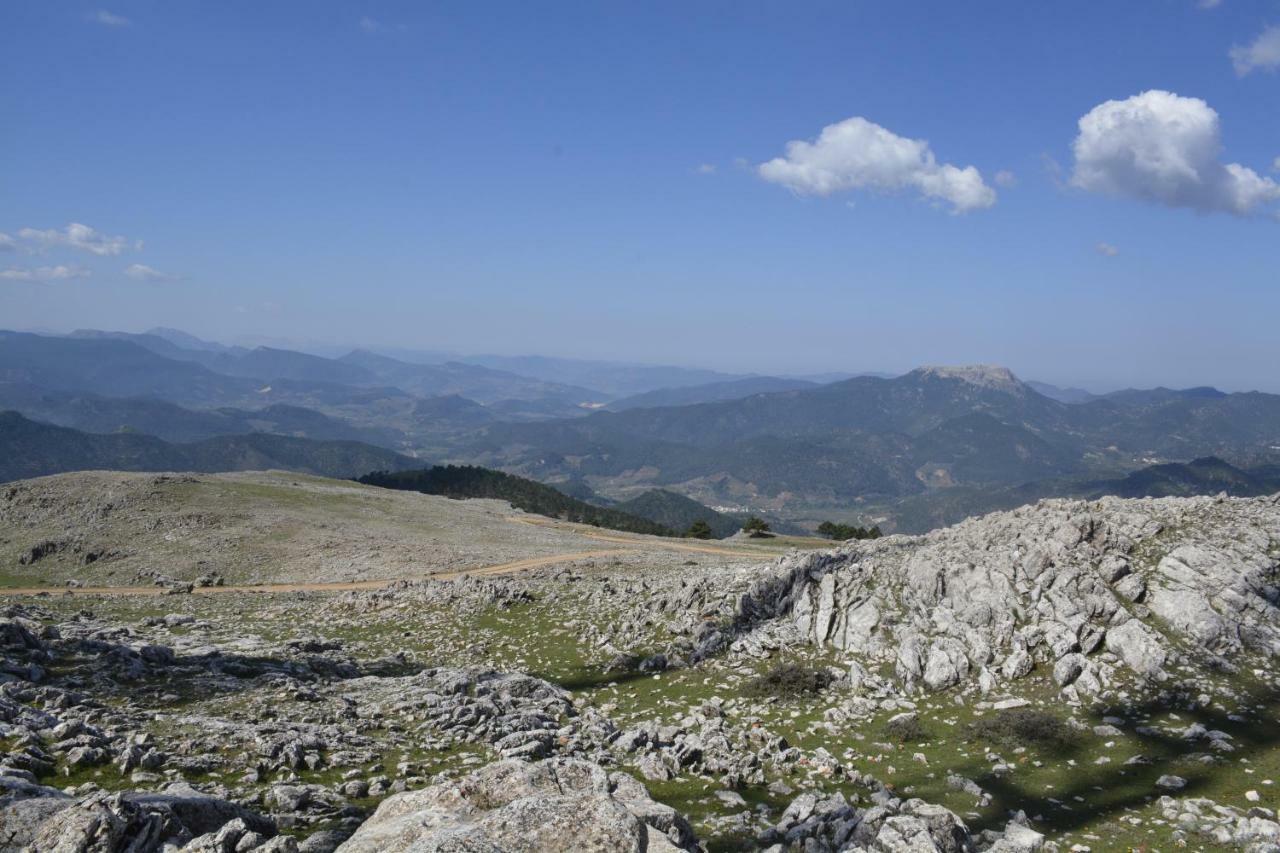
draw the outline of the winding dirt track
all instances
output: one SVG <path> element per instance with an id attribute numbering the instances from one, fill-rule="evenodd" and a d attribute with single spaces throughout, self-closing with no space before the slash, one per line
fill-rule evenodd
<path id="1" fill-rule="evenodd" d="M 378 589 L 406 580 L 450 580 L 465 576 L 485 576 L 511 573 L 580 560 L 598 558 L 652 549 L 742 557 L 761 557 L 769 555 L 762 551 L 650 539 L 643 539 L 600 533 L 597 529 L 580 526 L 513 516 L 507 521 L 563 530 L 567 527 L 582 537 L 603 542 L 622 544 L 630 547 L 572 552 L 524 559 L 470 569 L 429 574 L 418 578 L 335 582 L 266 584 L 196 587 L 192 593 L 209 595 L 250 592 L 273 593 L 308 592 L 334 592 Z M 0 588 L 0 597 L 27 596 L 46 594 L 87 596 L 107 595 L 157 596 L 167 593 L 167 588 L 152 586 L 100 586 L 67 588 L 39 587 Z"/>

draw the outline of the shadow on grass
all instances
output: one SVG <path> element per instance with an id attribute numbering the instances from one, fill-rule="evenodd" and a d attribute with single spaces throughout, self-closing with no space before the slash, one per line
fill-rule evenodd
<path id="1" fill-rule="evenodd" d="M 315 653 L 302 653 L 295 658 L 215 652 L 199 655 L 180 655 L 169 658 L 162 653 L 139 651 L 129 646 L 101 640 L 78 640 L 68 654 L 61 650 L 52 683 L 60 686 L 90 689 L 103 695 L 135 699 L 147 695 L 166 708 L 178 708 L 197 702 L 259 688 L 273 679 L 288 679 L 303 686 L 324 684 L 368 676 L 399 677 L 414 675 L 426 669 L 425 665 L 405 659 L 393 658 L 357 662 L 346 658 Z"/>
<path id="2" fill-rule="evenodd" d="M 603 671 L 599 669 L 585 668 L 574 671 L 572 674 L 558 676 L 545 673 L 532 673 L 537 677 L 541 678 L 570 691 L 592 691 L 615 685 L 621 685 L 632 682 L 652 678 L 655 673 L 633 669 L 617 671 Z"/>
<path id="3" fill-rule="evenodd" d="M 1273 722 L 1280 711 L 1280 691 L 1274 688 L 1249 690 L 1240 697 L 1240 708 L 1248 707 L 1244 720 L 1232 720 L 1228 712 L 1209 707 L 1192 707 L 1185 696 L 1199 694 L 1199 687 L 1182 691 L 1173 690 L 1136 704 L 1099 705 L 1089 712 L 1092 724 L 1101 725 L 1105 716 L 1124 719 L 1127 732 L 1142 726 L 1143 731 L 1137 734 L 1144 763 L 1095 764 L 1098 753 L 1086 737 L 1064 737 L 1048 743 L 1024 743 L 1049 760 L 1077 762 L 1069 782 L 1047 793 L 1033 792 L 1018 785 L 1017 771 L 1004 776 L 989 773 L 974 780 L 991 795 L 993 808 L 983 817 L 970 821 L 970 830 L 1001 829 L 1009 813 L 1021 808 L 1042 828 L 1062 832 L 1076 831 L 1132 809 L 1140 809 L 1166 793 L 1180 798 L 1199 795 L 1212 787 L 1222 774 L 1239 772 L 1223 765 L 1241 756 L 1251 756 L 1280 745 L 1280 727 Z M 1205 731 L 1227 732 L 1232 751 L 1219 751 L 1207 736 L 1187 737 L 1182 734 L 1197 724 Z M 1149 728 L 1151 718 L 1171 712 L 1178 713 L 1180 731 Z M 1185 786 L 1176 791 L 1161 790 L 1155 782 L 1163 775 L 1175 775 L 1185 779 Z M 1007 741 L 992 746 L 1008 746 Z"/>

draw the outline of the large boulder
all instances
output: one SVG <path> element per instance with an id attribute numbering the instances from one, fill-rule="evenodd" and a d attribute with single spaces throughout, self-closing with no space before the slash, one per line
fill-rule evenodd
<path id="1" fill-rule="evenodd" d="M 532 763 L 511 759 L 493 763 L 460 780 L 390 797 L 338 850 L 342 853 L 381 853 L 385 851 L 518 851 L 522 853 L 557 853 L 564 850 L 610 852 L 696 850 L 696 841 L 688 822 L 674 810 L 651 799 L 640 782 L 622 773 L 611 773 L 591 762 L 561 758 Z"/>

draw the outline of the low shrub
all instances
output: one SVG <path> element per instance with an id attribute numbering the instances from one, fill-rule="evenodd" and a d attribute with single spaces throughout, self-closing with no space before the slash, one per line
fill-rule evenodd
<path id="1" fill-rule="evenodd" d="M 901 714 L 888 720 L 885 726 L 886 737 L 895 742 L 902 743 L 914 743 L 924 741 L 928 739 L 927 735 L 916 714 Z"/>
<path id="2" fill-rule="evenodd" d="M 1016 708 L 1000 710 L 971 724 L 969 728 L 972 737 L 1005 747 L 1035 747 L 1051 749 L 1065 749 L 1072 745 L 1076 735 L 1057 717 L 1046 712 L 1030 708 Z"/>
<path id="3" fill-rule="evenodd" d="M 826 670 L 806 667 L 795 664 L 782 664 L 748 682 L 744 691 L 747 695 L 786 698 L 817 693 L 827 688 L 834 680 L 832 674 Z"/>

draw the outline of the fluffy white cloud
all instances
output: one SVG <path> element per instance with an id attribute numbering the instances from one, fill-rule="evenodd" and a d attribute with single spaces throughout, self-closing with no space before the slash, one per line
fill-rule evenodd
<path id="1" fill-rule="evenodd" d="M 1244 76 L 1256 70 L 1272 70 L 1280 69 L 1280 24 L 1266 28 L 1251 44 L 1234 46 L 1228 51 L 1237 75 Z"/>
<path id="2" fill-rule="evenodd" d="M 39 249 L 62 247 L 72 248 L 103 256 L 120 254 L 129 247 L 129 241 L 121 236 L 109 236 L 81 223 L 71 223 L 63 229 L 44 229 L 23 228 L 18 233 L 18 237 Z M 141 242 L 135 244 L 135 248 L 141 248 Z"/>
<path id="3" fill-rule="evenodd" d="M 1095 246 L 1095 250 L 1100 254 L 1107 257 L 1113 257 L 1119 254 L 1119 249 L 1113 245 L 1105 242 L 1100 242 Z"/>
<path id="4" fill-rule="evenodd" d="M 1219 162 L 1221 146 L 1218 114 L 1202 100 L 1154 89 L 1121 101 L 1106 101 L 1079 119 L 1079 134 L 1074 143 L 1075 165 L 1071 183 L 1078 188 L 1204 212 L 1221 211 L 1244 217 L 1265 213 L 1268 205 L 1280 200 L 1280 184 L 1240 164 Z"/>
<path id="5" fill-rule="evenodd" d="M 883 192 L 914 190 L 928 198 L 948 202 L 957 214 L 988 207 L 996 202 L 996 194 L 973 165 L 963 168 L 937 161 L 927 141 L 905 138 L 861 117 L 854 117 L 825 127 L 815 141 L 793 140 L 786 145 L 786 155 L 759 165 L 756 172 L 766 180 L 785 186 L 800 194 L 824 196 L 839 192 L 865 189 Z"/>
<path id="6" fill-rule="evenodd" d="M 128 18 L 111 12 L 104 9 L 100 9 L 90 14 L 89 19 L 94 22 L 109 27 L 125 27 L 130 26 L 132 22 Z"/>
<path id="7" fill-rule="evenodd" d="M 90 270 L 74 265 L 58 265 L 33 268 L 11 268 L 0 271 L 0 279 L 19 281 L 47 281 L 86 278 L 90 275 Z"/>
<path id="8" fill-rule="evenodd" d="M 154 282 L 170 282 L 177 281 L 177 277 L 164 273 L 144 264 L 135 263 L 128 266 L 124 271 L 126 276 L 139 281 Z"/>

